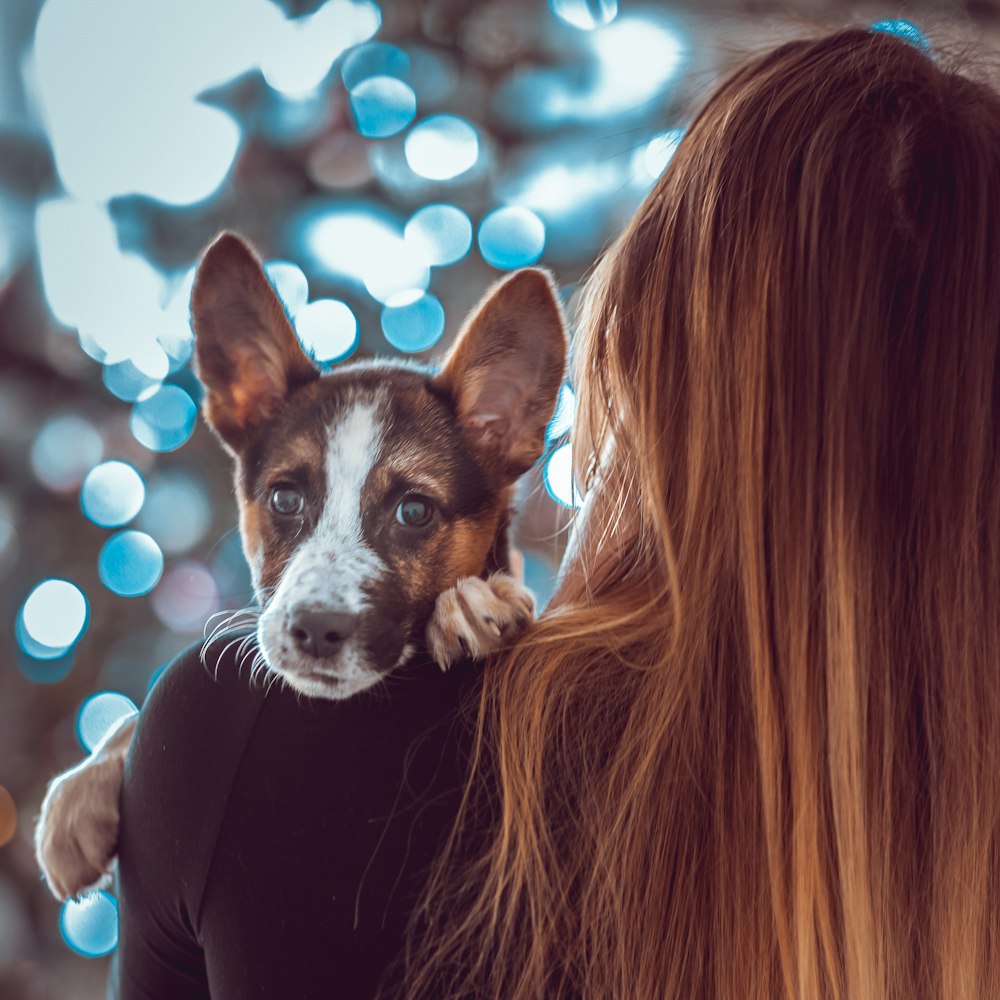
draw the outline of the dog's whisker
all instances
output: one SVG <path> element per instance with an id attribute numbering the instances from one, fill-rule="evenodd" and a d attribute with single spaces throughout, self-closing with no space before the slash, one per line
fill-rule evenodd
<path id="1" fill-rule="evenodd" d="M 226 656 L 227 652 L 235 645 L 237 645 L 242 641 L 242 637 L 238 637 L 230 640 L 222 649 L 216 660 L 216 663 L 214 675 L 217 681 L 222 661 Z"/>
<path id="2" fill-rule="evenodd" d="M 256 643 L 257 639 L 256 632 L 250 632 L 242 641 L 237 651 L 237 656 L 243 658 L 256 648 Z"/>
<path id="3" fill-rule="evenodd" d="M 208 666 L 207 659 L 210 647 L 223 639 L 235 637 L 243 638 L 247 630 L 256 624 L 261 614 L 261 608 L 253 606 L 249 606 L 233 611 L 225 611 L 219 612 L 210 617 L 206 625 L 207 634 L 202 644 L 200 657 L 203 665 Z M 208 632 L 208 627 L 214 617 L 220 619 Z M 217 660 L 214 676 L 217 680 L 219 664 Z M 249 635 L 253 636 L 255 632 L 251 631 Z"/>
<path id="4" fill-rule="evenodd" d="M 224 617 L 213 623 L 205 622 L 205 641 L 210 642 L 215 635 L 237 626 L 251 623 L 260 617 L 260 612 L 246 608 L 242 608 L 238 611 L 226 612 Z"/>
<path id="5" fill-rule="evenodd" d="M 265 692 L 268 690 L 272 681 L 267 678 L 267 662 L 262 652 L 258 649 L 252 663 L 251 672 L 251 683 L 255 684 L 260 682 L 264 677 L 265 688 Z"/>
<path id="6" fill-rule="evenodd" d="M 280 685 L 284 684 L 284 679 L 277 671 L 269 670 L 266 661 L 262 657 L 260 666 L 262 671 L 266 676 L 265 695 L 269 694 L 273 687 L 277 684 L 280 691 Z"/>
<path id="7" fill-rule="evenodd" d="M 215 626 L 211 632 L 203 641 L 203 647 L 207 649 L 221 638 L 243 633 L 255 625 L 256 620 L 247 618 L 238 621 L 232 620 L 228 620 Z"/>

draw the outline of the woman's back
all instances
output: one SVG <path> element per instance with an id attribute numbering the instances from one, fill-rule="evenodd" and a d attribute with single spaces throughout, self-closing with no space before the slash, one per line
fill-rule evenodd
<path id="1" fill-rule="evenodd" d="M 1000 105 L 993 90 L 942 69 L 926 52 L 881 33 L 851 30 L 763 55 L 723 84 L 692 125 L 656 188 L 593 278 L 577 346 L 576 463 L 589 492 L 552 610 L 512 658 L 485 672 L 477 783 L 499 787 L 501 810 L 492 841 L 472 867 L 456 860 L 478 814 L 471 799 L 415 931 L 411 991 L 418 996 L 446 978 L 455 994 L 513 998 L 577 993 L 587 997 L 981 998 L 1000 995 L 1000 433 Z"/>

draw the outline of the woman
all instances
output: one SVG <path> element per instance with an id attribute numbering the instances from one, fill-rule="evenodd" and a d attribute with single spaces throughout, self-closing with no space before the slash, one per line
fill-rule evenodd
<path id="1" fill-rule="evenodd" d="M 994 91 L 936 65 L 930 56 L 890 34 L 853 30 L 783 46 L 740 69 L 709 98 L 658 184 L 589 283 L 588 309 L 576 342 L 576 464 L 589 491 L 556 597 L 528 640 L 484 673 L 471 788 L 411 930 L 410 993 L 419 996 L 645 998 L 982 998 L 1000 995 L 1000 103 Z M 496 803 L 485 836 L 483 804 Z"/>
<path id="2" fill-rule="evenodd" d="M 121 850 L 123 995 L 154 995 L 135 977 L 159 978 L 163 997 L 236 995 L 370 997 L 378 961 L 389 965 L 410 914 L 405 988 L 386 987 L 384 996 L 527 998 L 975 998 L 1000 996 L 1000 443 L 1000 102 L 991 90 L 939 68 L 926 54 L 887 34 L 855 30 L 784 46 L 739 70 L 708 100 L 646 204 L 595 273 L 576 347 L 576 464 L 588 492 L 552 608 L 520 647 L 484 670 L 465 795 L 450 795 L 466 764 L 449 718 L 476 686 L 475 672 L 408 680 L 386 708 L 347 701 L 349 718 L 327 718 L 332 708 L 276 703 L 265 720 L 233 670 L 214 683 L 195 667 L 168 672 L 145 711 L 125 788 Z M 392 787 L 421 733 L 417 780 L 406 782 L 406 808 L 422 817 L 416 837 L 370 825 L 364 765 L 380 761 L 379 796 Z M 202 753 L 224 731 L 219 719 L 254 734 L 252 766 L 237 766 L 221 816 L 213 776 L 226 771 L 225 753 Z M 174 765 L 156 770 L 180 716 L 189 722 Z M 444 738 L 426 736 L 436 717 Z M 358 975 L 356 952 L 372 959 Z"/>

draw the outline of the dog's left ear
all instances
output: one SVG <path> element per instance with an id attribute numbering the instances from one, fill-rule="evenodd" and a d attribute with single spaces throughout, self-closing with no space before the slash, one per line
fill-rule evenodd
<path id="1" fill-rule="evenodd" d="M 550 276 L 540 269 L 527 269 L 516 272 L 493 287 L 474 310 L 447 357 L 436 382 L 453 397 L 465 435 L 485 463 L 512 481 L 529 468 L 543 452 L 546 426 L 552 417 L 564 372 L 566 356 L 565 320 Z"/>
<path id="2" fill-rule="evenodd" d="M 281 303 L 266 276 L 257 254 L 239 237 L 232 233 L 222 233 L 206 250 L 197 271 L 191 299 L 192 322 L 194 327 L 196 372 L 205 390 L 204 414 L 207 422 L 233 454 L 240 454 L 261 426 L 276 415 L 292 391 L 320 377 L 318 367 L 304 352 Z"/>

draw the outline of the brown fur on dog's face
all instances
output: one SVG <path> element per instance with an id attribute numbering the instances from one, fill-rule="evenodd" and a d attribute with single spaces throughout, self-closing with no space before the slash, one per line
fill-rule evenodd
<path id="1" fill-rule="evenodd" d="M 439 375 L 401 362 L 355 363 L 322 375 L 304 354 L 256 259 L 239 239 L 225 235 L 207 252 L 192 295 L 198 369 L 206 389 L 206 418 L 236 457 L 241 533 L 263 610 L 258 629 L 259 644 L 268 665 L 305 694 L 343 699 L 373 684 L 418 647 L 438 594 L 465 576 L 480 576 L 506 566 L 511 493 L 515 478 L 539 456 L 561 379 L 566 349 L 561 314 L 548 279 L 542 272 L 520 272 L 499 285 L 472 316 Z"/>

